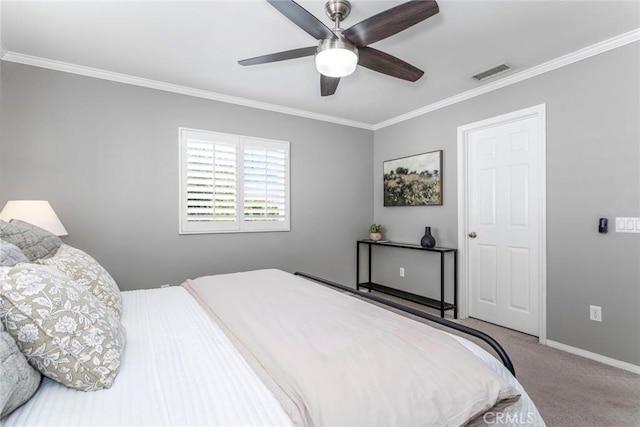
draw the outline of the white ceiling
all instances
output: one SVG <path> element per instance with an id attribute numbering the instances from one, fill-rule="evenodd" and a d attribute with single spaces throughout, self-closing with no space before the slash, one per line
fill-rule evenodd
<path id="1" fill-rule="evenodd" d="M 316 113 L 371 124 L 381 122 L 491 82 L 477 83 L 468 77 L 503 62 L 510 64 L 516 73 L 640 27 L 640 1 L 439 1 L 440 13 L 373 46 L 425 70 L 423 78 L 413 84 L 360 67 L 350 76 L 343 78 L 334 97 L 320 97 L 319 80 L 312 57 L 250 67 L 238 66 L 237 60 L 279 51 L 316 45 L 316 41 L 264 1 L 62 1 L 2 1 L 2 43 L 7 51 L 75 64 Z M 346 28 L 372 15 L 401 3 L 397 1 L 352 0 L 352 12 L 342 26 Z M 323 10 L 324 2 L 299 0 L 300 4 L 331 28 L 330 23 Z"/>

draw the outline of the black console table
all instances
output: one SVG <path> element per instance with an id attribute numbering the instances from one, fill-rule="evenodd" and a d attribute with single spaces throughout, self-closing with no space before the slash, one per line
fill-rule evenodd
<path id="1" fill-rule="evenodd" d="M 357 267 L 356 272 L 357 276 L 356 280 L 357 284 L 356 289 L 365 288 L 401 298 L 440 310 L 440 316 L 444 318 L 445 311 L 452 310 L 456 319 L 458 314 L 457 303 L 457 249 L 440 247 L 428 248 L 424 248 L 419 245 L 391 242 L 387 241 L 383 242 L 378 242 L 370 240 L 357 240 Z M 372 279 L 372 246 L 382 246 L 392 248 L 396 248 L 411 249 L 440 254 L 440 299 L 438 300 L 414 294 L 376 283 Z M 453 274 L 454 300 L 453 304 L 445 302 L 444 296 L 445 282 L 445 254 L 450 253 L 453 255 Z M 360 283 L 360 246 L 363 244 L 368 246 L 368 281 Z"/>

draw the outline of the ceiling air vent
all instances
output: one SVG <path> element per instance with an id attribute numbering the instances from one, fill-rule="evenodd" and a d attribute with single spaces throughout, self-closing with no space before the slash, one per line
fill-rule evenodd
<path id="1" fill-rule="evenodd" d="M 505 72 L 511 69 L 511 67 L 504 63 L 484 71 L 472 76 L 472 78 L 478 80 L 476 81 L 481 81 Z"/>

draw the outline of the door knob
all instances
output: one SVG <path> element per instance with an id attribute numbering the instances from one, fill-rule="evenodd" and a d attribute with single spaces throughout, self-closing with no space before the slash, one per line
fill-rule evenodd
<path id="1" fill-rule="evenodd" d="M 477 237 L 477 233 L 475 232 L 471 232 L 467 235 L 471 238 L 475 238 Z"/>

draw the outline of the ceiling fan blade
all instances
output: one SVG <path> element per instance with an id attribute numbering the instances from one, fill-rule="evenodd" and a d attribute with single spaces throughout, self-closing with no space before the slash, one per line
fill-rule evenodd
<path id="1" fill-rule="evenodd" d="M 366 46 L 395 34 L 404 30 L 434 15 L 439 12 L 438 4 L 433 0 L 417 0 L 410 1 L 375 15 L 345 30 L 342 34 L 358 47 Z"/>
<path id="2" fill-rule="evenodd" d="M 275 8 L 286 17 L 305 31 L 318 40 L 325 39 L 336 39 L 337 37 L 331 29 L 330 29 L 313 15 L 294 1 L 290 0 L 266 0 Z"/>
<path id="3" fill-rule="evenodd" d="M 321 74 L 321 96 L 329 96 L 335 93 L 337 88 L 340 81 L 340 78 L 327 77 L 327 76 Z"/>
<path id="4" fill-rule="evenodd" d="M 317 46 L 302 48 L 274 53 L 238 61 L 239 64 L 245 66 L 261 64 L 274 62 L 298 58 L 308 56 L 313 56 L 316 52 Z"/>
<path id="5" fill-rule="evenodd" d="M 412 65 L 398 58 L 378 50 L 368 47 L 359 48 L 359 60 L 358 64 L 369 69 L 394 77 L 414 82 L 421 78 L 424 72 Z"/>

